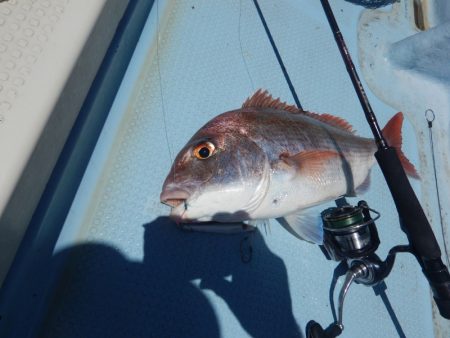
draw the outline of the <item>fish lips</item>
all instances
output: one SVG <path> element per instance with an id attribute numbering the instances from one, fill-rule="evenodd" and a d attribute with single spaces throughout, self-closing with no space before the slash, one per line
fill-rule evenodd
<path id="1" fill-rule="evenodd" d="M 172 188 L 174 189 L 164 189 L 160 195 L 160 199 L 161 203 L 165 204 L 171 207 L 172 208 L 176 208 L 185 203 L 188 198 L 190 197 L 190 193 L 185 190 L 177 188 Z"/>
<path id="2" fill-rule="evenodd" d="M 188 191 L 178 188 L 174 188 L 170 189 L 164 189 L 160 196 L 160 202 L 172 208 L 169 217 L 174 220 L 178 224 L 187 222 L 191 221 L 184 218 L 187 207 L 188 202 L 187 201 L 191 195 Z"/>

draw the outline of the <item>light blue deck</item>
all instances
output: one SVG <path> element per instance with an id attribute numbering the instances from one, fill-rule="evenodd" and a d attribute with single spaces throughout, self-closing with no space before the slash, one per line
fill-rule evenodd
<path id="1" fill-rule="evenodd" d="M 333 321 L 328 295 L 335 262 L 327 261 L 317 246 L 295 239 L 274 221 L 266 232 L 263 228 L 252 236 L 253 258 L 249 264 L 241 263 L 239 246 L 246 233 L 231 236 L 181 232 L 166 218 L 169 209 L 159 203 L 159 194 L 173 157 L 195 131 L 208 120 L 221 112 L 237 108 L 256 89 L 265 88 L 289 103 L 293 101 L 257 14 L 252 1 L 193 1 L 160 1 L 158 8 L 154 6 L 76 195 L 54 251 L 54 262 L 71 255 L 58 266 L 56 283 L 45 303 L 39 333 L 44 337 L 278 337 L 303 336 L 306 323 L 313 319 L 326 326 Z M 318 1 L 261 1 L 261 7 L 304 108 L 311 111 L 332 113 L 348 120 L 361 135 L 370 136 L 370 132 Z M 412 256 L 400 255 L 386 283 L 388 296 L 406 337 L 432 337 L 433 327 L 429 288 Z M 344 337 L 397 337 L 398 333 L 382 301 L 370 287 L 352 285 L 344 309 Z M 391 246 L 407 243 L 400 229 L 392 199 L 379 169 L 374 167 L 371 188 L 362 198 L 383 215 L 377 224 L 381 240 L 379 254 L 383 259 Z M 332 1 L 334 12 L 357 64 L 356 27 L 361 8 L 343 1 Z M 395 112 L 369 93 L 369 98 L 382 127 Z M 414 164 L 418 162 L 413 129 L 407 123 L 404 128 L 405 151 Z M 349 199 L 354 204 L 360 199 Z"/>

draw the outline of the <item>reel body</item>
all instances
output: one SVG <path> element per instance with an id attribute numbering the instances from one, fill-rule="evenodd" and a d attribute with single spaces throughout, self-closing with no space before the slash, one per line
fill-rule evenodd
<path id="1" fill-rule="evenodd" d="M 355 206 L 350 206 L 343 198 L 341 206 L 326 209 L 321 214 L 324 231 L 324 242 L 321 248 L 327 259 L 336 261 L 346 264 L 347 268 L 344 281 L 339 296 L 337 321 L 324 330 L 316 321 L 310 321 L 306 327 L 307 338 L 331 338 L 339 336 L 343 331 L 343 307 L 345 298 L 350 286 L 354 282 L 368 286 L 375 286 L 381 283 L 391 272 L 397 252 L 410 252 L 409 246 L 398 246 L 391 249 L 385 261 L 381 260 L 375 253 L 380 243 L 375 221 L 380 218 L 380 213 L 370 208 L 365 201 L 361 201 Z M 371 217 L 371 212 L 375 214 L 375 218 Z"/>

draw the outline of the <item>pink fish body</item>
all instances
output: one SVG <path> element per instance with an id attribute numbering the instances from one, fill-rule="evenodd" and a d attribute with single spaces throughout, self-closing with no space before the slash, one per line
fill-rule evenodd
<path id="1" fill-rule="evenodd" d="M 377 148 L 373 140 L 355 135 L 350 125 L 343 119 L 326 114 L 321 115 L 303 111 L 274 99 L 265 91 L 258 90 L 240 109 L 224 113 L 212 119 L 196 133 L 179 153 L 164 183 L 160 201 L 172 207 L 171 216 L 179 223 L 214 221 L 221 222 L 236 222 L 284 217 L 289 231 L 304 239 L 317 243 L 321 243 L 321 227 L 305 215 L 305 209 L 346 195 L 353 196 L 355 192 L 364 190 L 369 186 L 370 171 L 375 162 L 373 155 Z M 405 169 L 412 177 L 417 177 L 414 167 L 400 151 L 403 114 L 397 113 L 382 131 L 389 143 L 397 148 Z"/>

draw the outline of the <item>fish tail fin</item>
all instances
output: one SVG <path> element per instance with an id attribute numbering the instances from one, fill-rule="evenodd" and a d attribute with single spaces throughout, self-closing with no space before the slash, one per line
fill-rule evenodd
<path id="1" fill-rule="evenodd" d="M 414 166 L 408 159 L 404 154 L 401 148 L 402 146 L 402 135 L 401 131 L 404 118 L 402 112 L 399 112 L 391 118 L 386 125 L 382 130 L 382 132 L 388 143 L 388 144 L 396 149 L 401 163 L 407 175 L 413 178 L 419 179 L 420 177 L 417 172 Z"/>

